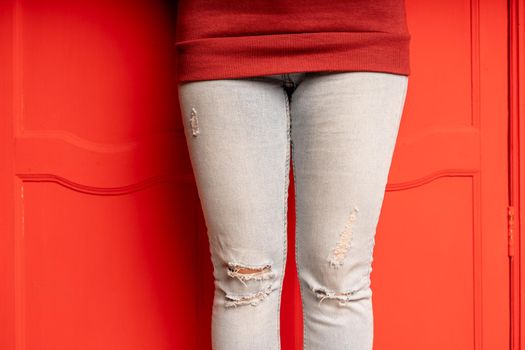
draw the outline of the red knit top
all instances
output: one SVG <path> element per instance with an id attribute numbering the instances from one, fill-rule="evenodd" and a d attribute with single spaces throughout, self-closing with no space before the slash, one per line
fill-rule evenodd
<path id="1" fill-rule="evenodd" d="M 404 0 L 191 0 L 181 0 L 178 4 L 176 30 L 177 68 L 179 81 L 188 81 L 247 77 L 251 76 L 314 71 L 374 71 L 395 73 L 405 75 L 410 75 L 409 53 L 410 37 L 407 25 Z"/>

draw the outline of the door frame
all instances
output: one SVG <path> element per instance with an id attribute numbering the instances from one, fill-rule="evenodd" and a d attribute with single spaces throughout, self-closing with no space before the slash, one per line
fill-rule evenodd
<path id="1" fill-rule="evenodd" d="M 510 298 L 510 346 L 511 350 L 525 349 L 521 341 L 525 335 L 525 303 L 522 303 L 522 297 L 525 290 L 525 262 L 521 257 L 521 252 L 525 251 L 525 239 L 521 239 L 524 231 L 521 223 L 525 221 L 525 205 L 521 205 L 525 200 L 525 55 L 525 0 L 510 0 L 508 4 L 509 24 L 509 56 L 509 75 L 508 79 L 509 97 L 509 138 L 508 142 L 509 152 L 509 197 L 508 216 L 509 220 L 508 231 L 509 244 Z"/>

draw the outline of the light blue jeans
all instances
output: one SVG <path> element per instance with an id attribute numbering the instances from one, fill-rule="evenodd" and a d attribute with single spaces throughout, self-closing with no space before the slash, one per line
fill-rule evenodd
<path id="1" fill-rule="evenodd" d="M 214 350 L 280 350 L 280 311 L 282 286 L 287 249 L 287 202 L 291 159 L 296 195 L 296 260 L 303 304 L 304 350 L 371 350 L 373 342 L 373 320 L 371 277 L 375 234 L 408 87 L 408 76 L 382 72 L 351 71 L 278 74 L 245 78 L 180 82 L 178 90 L 184 129 L 199 196 L 205 218 L 214 273 L 215 290 L 212 314 L 212 345 Z"/>

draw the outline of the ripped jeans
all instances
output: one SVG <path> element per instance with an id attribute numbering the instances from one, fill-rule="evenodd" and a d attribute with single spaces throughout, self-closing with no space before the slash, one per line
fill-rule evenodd
<path id="1" fill-rule="evenodd" d="M 294 175 L 296 216 L 296 260 L 303 307 L 304 350 L 371 350 L 373 341 L 372 291 L 370 286 L 375 235 L 408 86 L 408 76 L 382 72 L 351 71 L 347 72 L 315 72 L 280 74 L 233 79 L 179 82 L 179 99 L 187 143 L 205 220 L 214 272 L 215 288 L 212 315 L 212 345 L 214 350 L 280 350 L 280 312 L 282 285 L 287 254 L 287 206 L 290 169 Z"/>

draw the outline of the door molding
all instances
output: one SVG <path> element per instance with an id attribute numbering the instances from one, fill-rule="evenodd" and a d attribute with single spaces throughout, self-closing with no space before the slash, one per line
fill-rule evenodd
<path id="1" fill-rule="evenodd" d="M 525 202 L 525 73 L 525 0 L 510 0 L 509 5 L 509 113 L 509 227 L 510 296 L 510 310 L 511 320 L 510 338 L 511 350 L 524 349 L 521 340 L 525 335 L 525 312 L 521 297 L 525 289 L 525 262 L 521 257 L 521 252 L 525 250 L 525 239 L 520 238 L 523 231 L 521 223 L 525 221 L 525 206 L 521 204 Z"/>

